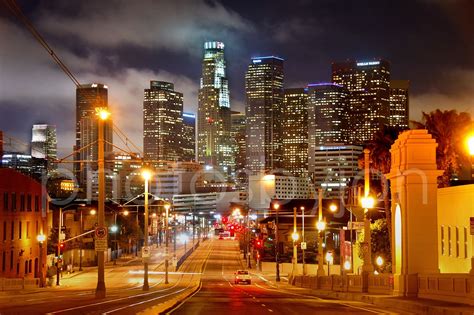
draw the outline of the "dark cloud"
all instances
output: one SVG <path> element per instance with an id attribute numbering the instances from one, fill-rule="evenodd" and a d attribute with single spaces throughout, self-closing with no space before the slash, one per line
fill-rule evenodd
<path id="1" fill-rule="evenodd" d="M 25 12 L 81 82 L 103 82 L 109 86 L 109 98 L 116 125 L 126 132 L 134 142 L 141 146 L 143 89 L 148 87 L 150 79 L 173 81 L 177 90 L 184 93 L 185 110 L 195 112 L 201 71 L 202 48 L 204 40 L 220 40 L 225 42 L 232 108 L 243 111 L 245 98 L 244 87 L 244 75 L 251 56 L 264 55 L 278 55 L 285 58 L 285 84 L 289 87 L 303 86 L 307 83 L 330 80 L 330 62 L 349 58 L 360 59 L 383 57 L 391 61 L 393 78 L 411 80 L 411 119 L 418 119 L 422 110 L 428 111 L 437 108 L 453 108 L 473 112 L 474 77 L 473 2 L 468 0 L 435 1 L 421 0 L 377 1 L 373 0 L 349 1 L 318 0 L 276 1 L 264 0 L 256 2 L 223 0 L 219 1 L 192 0 L 162 1 L 143 0 L 139 1 L 114 0 L 104 1 L 19 1 Z M 22 26 L 5 12 L 0 18 L 0 129 L 28 140 L 32 123 L 42 121 L 58 125 L 60 148 L 72 148 L 74 128 L 75 87 L 58 68 L 44 50 Z"/>

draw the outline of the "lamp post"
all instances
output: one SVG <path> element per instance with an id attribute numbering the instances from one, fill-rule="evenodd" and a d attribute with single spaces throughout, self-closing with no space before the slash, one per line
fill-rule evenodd
<path id="1" fill-rule="evenodd" d="M 306 275 L 307 273 L 305 261 L 305 249 L 306 245 L 305 240 L 305 209 L 302 205 L 300 208 L 302 212 L 302 241 L 301 245 L 302 253 L 302 267 L 303 275 Z"/>
<path id="2" fill-rule="evenodd" d="M 294 276 L 296 274 L 297 270 L 297 242 L 299 238 L 299 236 L 297 232 L 297 209 L 295 206 L 293 209 L 294 213 L 293 232 L 292 237 L 293 243 L 293 247 L 292 272 L 292 276 Z"/>
<path id="3" fill-rule="evenodd" d="M 279 209 L 280 205 L 278 203 L 274 203 L 273 206 L 276 212 L 276 216 L 275 233 L 275 251 L 276 271 L 276 282 L 280 282 L 280 278 L 279 259 L 279 245 L 278 230 L 279 218 L 278 213 L 279 215 Z"/>
<path id="4" fill-rule="evenodd" d="M 96 108 L 98 119 L 98 168 L 98 181 L 99 185 L 98 190 L 98 228 L 105 228 L 105 213 L 104 209 L 105 205 L 105 173 L 104 166 L 105 162 L 104 155 L 104 144 L 105 146 L 104 136 L 105 122 L 110 115 L 106 108 Z M 95 298 L 105 298 L 106 294 L 105 277 L 105 260 L 104 251 L 97 251 L 98 265 L 98 273 L 97 284 L 95 294 Z"/>
<path id="5" fill-rule="evenodd" d="M 322 234 L 323 234 L 326 227 L 326 224 L 324 220 L 323 222 L 322 209 L 322 188 L 318 188 L 318 220 L 316 225 L 318 232 L 318 264 L 317 275 L 320 276 L 324 276 L 324 272 L 323 251 L 323 239 Z"/>
<path id="6" fill-rule="evenodd" d="M 145 181 L 145 199 L 144 206 L 145 210 L 144 225 L 144 250 L 142 253 L 144 264 L 144 276 L 143 291 L 149 291 L 148 274 L 148 263 L 149 257 L 145 255 L 149 255 L 148 242 L 148 210 L 149 212 L 148 205 L 148 189 L 149 181 L 152 175 L 150 171 L 145 170 L 141 173 Z"/>
<path id="7" fill-rule="evenodd" d="M 471 172 L 471 179 L 474 179 L 474 159 L 473 161 L 474 153 L 474 133 L 468 137 L 467 142 L 468 151 L 470 156 Z M 474 276 L 474 234 L 472 237 L 472 248 L 471 267 L 470 274 Z"/>
<path id="8" fill-rule="evenodd" d="M 364 211 L 364 231 L 363 254 L 362 277 L 362 288 L 363 292 L 368 292 L 368 275 L 372 273 L 374 269 L 372 262 L 371 247 L 371 240 L 370 221 L 368 215 L 369 209 L 373 208 L 375 202 L 373 198 L 369 196 L 370 188 L 369 179 L 370 181 L 370 172 L 369 159 L 370 149 L 364 149 L 364 159 L 365 163 L 364 180 L 364 197 L 361 198 L 361 204 Z"/>
<path id="9" fill-rule="evenodd" d="M 330 251 L 329 250 L 326 254 L 326 258 L 328 269 L 328 276 L 330 276 L 330 266 L 333 262 L 333 253 Z"/>
<path id="10" fill-rule="evenodd" d="M 170 204 L 166 204 L 164 205 L 165 211 L 165 255 L 165 284 L 167 284 L 169 283 L 168 278 L 168 267 L 169 263 L 168 258 L 168 235 L 169 237 L 168 230 L 168 218 L 170 206 Z"/>
<path id="11" fill-rule="evenodd" d="M 43 242 L 44 242 L 46 238 L 44 234 L 40 234 L 38 235 L 37 236 L 37 240 L 39 244 L 39 269 L 40 287 L 44 287 L 44 275 L 43 270 L 44 266 L 43 259 Z"/>
<path id="12" fill-rule="evenodd" d="M 81 248 L 80 246 L 79 263 L 79 271 L 82 271 L 83 250 L 83 237 L 81 237 L 81 243 L 80 241 Z M 81 209 L 80 214 L 80 230 L 81 236 L 84 232 L 82 231 L 84 230 L 83 219 L 83 209 Z M 97 212 L 93 209 L 91 209 L 89 213 L 91 215 L 95 215 L 96 213 Z"/>
<path id="13" fill-rule="evenodd" d="M 115 251 L 114 260 L 113 264 L 116 265 L 116 262 L 118 254 L 118 250 L 117 235 L 118 230 L 117 223 L 117 214 L 115 211 L 114 216 L 114 224 L 111 228 L 111 232 L 114 233 Z"/>

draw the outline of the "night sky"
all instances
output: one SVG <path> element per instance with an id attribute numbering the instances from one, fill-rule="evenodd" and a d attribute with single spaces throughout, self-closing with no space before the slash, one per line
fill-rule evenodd
<path id="1" fill-rule="evenodd" d="M 311 82 L 330 81 L 330 62 L 348 59 L 365 60 L 381 57 L 390 61 L 392 66 L 392 79 L 407 79 L 411 81 L 411 119 L 419 119 L 422 110 L 429 111 L 437 108 L 467 111 L 474 115 L 474 1 L 467 0 L 327 1 L 294 0 L 290 1 L 202 1 L 198 0 L 150 1 L 18 1 L 26 14 L 55 51 L 69 67 L 81 83 L 103 83 L 109 85 L 109 103 L 115 123 L 138 145 L 142 147 L 142 112 L 143 90 L 148 87 L 150 80 L 174 81 L 176 90 L 184 92 L 185 111 L 196 112 L 203 44 L 207 40 L 224 41 L 231 95 L 231 109 L 244 111 L 244 74 L 251 56 L 276 55 L 285 59 L 285 87 L 302 87 Z M 0 18 L 0 130 L 28 142 L 32 123 L 48 123 L 57 125 L 60 155 L 71 151 L 74 135 L 75 99 L 75 87 L 23 25 L 14 19 L 2 3 Z"/>

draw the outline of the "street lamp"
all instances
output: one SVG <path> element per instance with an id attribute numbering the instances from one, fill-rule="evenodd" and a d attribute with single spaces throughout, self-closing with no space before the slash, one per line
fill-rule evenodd
<path id="1" fill-rule="evenodd" d="M 364 172 L 364 194 L 360 201 L 362 206 L 364 210 L 364 231 L 363 254 L 362 277 L 362 288 L 363 292 L 368 292 L 368 276 L 373 272 L 374 268 L 372 263 L 371 246 L 371 238 L 370 221 L 368 215 L 369 209 L 372 209 L 375 203 L 375 200 L 369 196 L 370 190 L 370 162 L 369 158 L 370 150 L 366 148 L 363 152 L 364 152 L 364 163 L 365 167 Z"/>
<path id="2" fill-rule="evenodd" d="M 323 249 L 323 240 L 322 236 L 326 227 L 326 223 L 323 221 L 322 210 L 322 188 L 318 188 L 318 220 L 316 224 L 316 225 L 318 232 L 318 264 L 317 275 L 320 276 L 324 276 Z"/>
<path id="3" fill-rule="evenodd" d="M 115 221 L 114 225 L 110 229 L 112 233 L 114 233 L 115 251 L 114 259 L 114 263 L 112 264 L 116 265 L 116 262 L 118 254 L 118 249 L 117 236 L 118 228 L 116 220 L 117 222 L 117 216 L 115 212 Z"/>
<path id="4" fill-rule="evenodd" d="M 169 263 L 168 258 L 168 236 L 169 238 L 168 224 L 169 210 L 171 206 L 171 205 L 167 203 L 164 205 L 165 211 L 165 284 L 167 284 L 169 283 L 168 278 L 168 267 Z"/>
<path id="5" fill-rule="evenodd" d="M 293 208 L 294 216 L 294 220 L 292 237 L 293 243 L 293 259 L 292 275 L 293 277 L 296 273 L 297 269 L 297 242 L 299 238 L 299 234 L 297 232 L 297 208 L 295 207 Z"/>
<path id="6" fill-rule="evenodd" d="M 278 232 L 279 218 L 278 213 L 279 215 L 279 210 L 280 206 L 278 203 L 274 203 L 273 206 L 273 207 L 276 212 L 276 216 L 275 233 L 275 251 L 276 271 L 276 282 L 280 282 L 280 278 L 279 259 L 279 243 Z"/>
<path id="7" fill-rule="evenodd" d="M 111 114 L 107 109 L 98 107 L 96 110 L 98 117 L 98 158 L 97 162 L 98 168 L 98 185 L 99 183 L 98 192 L 98 229 L 105 229 L 105 170 L 104 168 L 105 164 L 104 153 L 105 145 L 104 136 L 105 122 Z M 105 298 L 106 294 L 105 279 L 105 261 L 104 250 L 97 251 L 98 265 L 98 272 L 97 285 L 95 294 L 96 298 Z"/>
<path id="8" fill-rule="evenodd" d="M 39 273 L 40 283 L 40 287 L 44 287 L 44 275 L 43 270 L 44 266 L 43 259 L 43 243 L 46 239 L 46 237 L 44 234 L 41 234 L 37 235 L 37 240 L 39 244 Z"/>
<path id="9" fill-rule="evenodd" d="M 378 267 L 382 267 L 382 266 L 384 263 L 384 259 L 380 256 L 379 255 L 376 259 L 376 263 Z"/>
<path id="10" fill-rule="evenodd" d="M 148 246 L 148 205 L 148 190 L 149 182 L 153 174 L 148 170 L 142 170 L 142 176 L 145 181 L 145 202 L 144 206 L 145 210 L 144 225 L 144 232 L 145 237 L 143 250 L 142 252 L 142 256 L 144 264 L 144 276 L 143 291 L 149 291 L 148 274 L 148 266 L 149 256 L 150 252 Z"/>
<path id="11" fill-rule="evenodd" d="M 330 251 L 329 250 L 326 254 L 326 258 L 328 269 L 328 276 L 330 276 L 330 264 L 333 264 L 334 256 L 333 258 L 333 253 Z"/>
<path id="12" fill-rule="evenodd" d="M 468 152 L 470 156 L 471 172 L 471 179 L 474 179 L 474 159 L 473 161 L 474 153 L 474 133 L 473 133 L 468 137 L 467 142 L 467 144 Z M 470 274 L 474 276 L 474 235 L 472 238 L 472 248 L 471 267 Z"/>

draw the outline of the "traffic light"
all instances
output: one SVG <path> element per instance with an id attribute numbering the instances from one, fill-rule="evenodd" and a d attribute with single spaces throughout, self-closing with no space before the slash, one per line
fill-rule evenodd
<path id="1" fill-rule="evenodd" d="M 262 244 L 263 246 L 262 241 L 263 240 L 257 239 L 255 245 L 256 243 L 256 248 L 262 248 Z"/>

